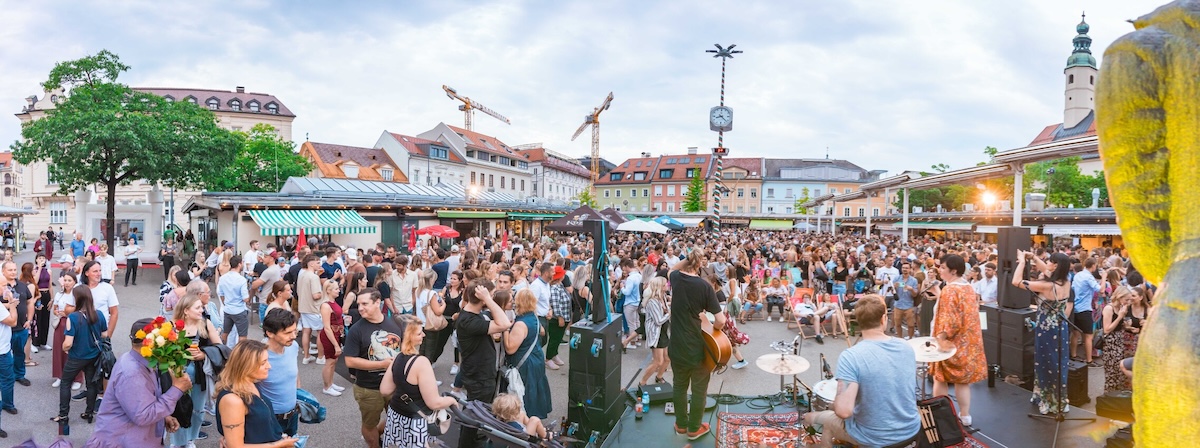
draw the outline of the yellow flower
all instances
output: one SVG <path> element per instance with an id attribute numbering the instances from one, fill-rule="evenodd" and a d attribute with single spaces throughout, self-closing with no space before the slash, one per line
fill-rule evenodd
<path id="1" fill-rule="evenodd" d="M 158 335 L 165 337 L 170 334 L 170 330 L 166 328 L 160 328 L 157 332 Z"/>
<path id="2" fill-rule="evenodd" d="M 151 348 L 152 347 L 144 346 L 140 349 L 140 353 L 143 357 L 147 358 L 151 356 L 153 352 Z"/>
<path id="3" fill-rule="evenodd" d="M 163 323 L 161 328 L 167 331 L 171 331 L 173 328 L 173 324 L 169 321 L 167 321 Z"/>
<path id="4" fill-rule="evenodd" d="M 146 332 L 142 330 L 138 330 L 135 336 L 139 339 L 144 339 L 146 336 Z"/>

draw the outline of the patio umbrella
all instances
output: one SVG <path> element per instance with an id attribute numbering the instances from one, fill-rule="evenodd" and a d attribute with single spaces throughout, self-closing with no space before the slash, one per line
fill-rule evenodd
<path id="1" fill-rule="evenodd" d="M 643 232 L 650 232 L 664 234 L 668 233 L 668 228 L 654 221 L 634 220 L 620 224 L 617 228 L 618 231 Z"/>
<path id="2" fill-rule="evenodd" d="M 658 223 L 666 227 L 671 230 L 682 230 L 685 226 L 680 222 L 668 216 L 664 215 L 656 218 L 655 217 L 653 221 Z"/>
<path id="3" fill-rule="evenodd" d="M 793 226 L 794 229 L 801 230 L 811 230 L 816 228 L 816 226 L 806 222 L 799 222 Z"/>
<path id="4" fill-rule="evenodd" d="M 460 236 L 459 232 L 447 226 L 441 225 L 435 225 L 429 226 L 420 229 L 415 232 L 419 235 L 429 235 L 440 238 L 455 238 Z"/>
<path id="5" fill-rule="evenodd" d="M 615 226 L 630 220 L 619 212 L 612 208 L 606 208 L 600 211 L 599 213 L 609 219 L 610 222 Z"/>
<path id="6" fill-rule="evenodd" d="M 307 244 L 307 242 L 304 230 L 303 228 L 300 228 L 298 237 L 297 242 L 297 248 L 308 245 Z"/>

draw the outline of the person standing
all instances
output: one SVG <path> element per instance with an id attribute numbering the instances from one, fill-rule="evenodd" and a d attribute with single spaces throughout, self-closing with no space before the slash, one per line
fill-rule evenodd
<path id="1" fill-rule="evenodd" d="M 893 266 L 895 258 L 889 255 L 884 260 L 882 266 L 875 269 L 875 284 L 878 285 L 880 295 L 884 297 L 888 308 L 892 308 L 895 300 L 896 289 L 894 284 L 900 275 L 899 270 Z"/>
<path id="2" fill-rule="evenodd" d="M 983 346 L 979 315 L 979 305 L 973 289 L 962 277 L 966 270 L 966 263 L 960 255 L 949 254 L 942 257 L 939 273 L 947 283 L 939 298 L 932 331 L 941 351 L 957 350 L 952 358 L 930 365 L 934 380 L 933 396 L 948 395 L 950 385 L 955 385 L 955 395 L 958 403 L 959 417 L 963 424 L 969 426 L 972 422 L 970 414 L 971 397 L 970 384 L 983 380 L 987 377 L 987 369 Z"/>
<path id="3" fill-rule="evenodd" d="M 361 433 L 369 448 L 377 448 L 381 447 L 380 438 L 385 426 L 381 420 L 389 398 L 379 390 L 383 375 L 400 351 L 402 330 L 394 319 L 386 319 L 383 313 L 381 297 L 375 288 L 366 288 L 356 297 L 361 318 L 351 326 L 343 351 L 348 369 L 357 369 L 353 390 L 353 394 L 361 415 Z"/>
<path id="4" fill-rule="evenodd" d="M 72 295 L 76 305 L 76 311 L 70 314 L 66 323 L 66 328 L 62 342 L 63 349 L 68 355 L 67 361 L 63 369 L 63 375 L 69 378 L 76 377 L 82 370 L 87 387 L 87 404 L 84 412 L 80 417 L 91 424 L 96 408 L 96 400 L 100 385 L 95 376 L 96 370 L 95 360 L 99 355 L 99 335 L 108 329 L 104 316 L 97 312 L 93 304 L 91 290 L 85 286 L 79 285 L 72 290 Z M 66 422 L 69 418 L 71 391 L 71 385 L 64 382 L 59 385 L 59 402 L 58 415 L 51 421 L 58 422 Z"/>
<path id="5" fill-rule="evenodd" d="M 6 287 L 2 293 L 2 306 L 0 306 L 0 394 L 9 402 L 12 398 L 13 392 L 14 370 L 13 353 L 11 341 L 12 330 L 17 324 L 17 310 L 19 304 L 13 295 L 12 290 Z M 7 438 L 7 433 L 0 428 L 0 438 Z M 10 413 L 16 414 L 15 408 Z"/>
<path id="6" fill-rule="evenodd" d="M 308 255 L 300 263 L 307 267 L 298 273 L 296 282 L 297 310 L 300 314 L 299 327 L 301 332 L 300 349 L 304 351 L 302 363 L 307 364 L 316 360 L 315 353 L 310 352 L 310 342 L 315 344 L 316 340 L 312 339 L 314 331 L 320 331 L 323 327 L 320 312 L 320 307 L 324 302 L 331 299 L 324 295 L 320 276 L 322 271 L 321 263 L 317 255 Z"/>
<path id="7" fill-rule="evenodd" d="M 1024 278 L 1026 259 L 1033 256 L 1030 252 L 1018 251 L 1017 262 L 1012 283 L 1015 287 L 1033 292 L 1039 296 L 1037 322 L 1034 328 L 1035 336 L 1034 368 L 1035 372 L 1034 394 L 1030 401 L 1038 405 L 1040 414 L 1048 414 L 1059 411 L 1066 412 L 1070 409 L 1061 399 L 1065 397 L 1068 371 L 1068 359 L 1067 355 L 1068 331 L 1067 317 L 1071 312 L 1073 302 L 1069 300 L 1071 284 L 1067 279 L 1071 264 L 1069 257 L 1062 253 L 1053 253 L 1046 266 L 1049 270 L 1049 277 L 1045 280 L 1032 281 Z"/>
<path id="8" fill-rule="evenodd" d="M 64 270 L 60 278 L 61 289 L 56 295 L 52 307 L 54 318 L 59 322 L 54 326 L 52 374 L 55 379 L 51 386 L 57 388 L 63 380 L 62 371 L 67 359 L 67 354 L 61 343 L 65 334 L 67 316 L 75 311 L 75 304 L 72 291 L 76 284 L 76 278 L 71 270 Z M 72 390 L 78 390 L 82 385 L 83 376 L 81 371 L 74 379 L 65 379 L 72 382 Z"/>
<path id="9" fill-rule="evenodd" d="M 908 328 L 906 340 L 915 337 L 917 326 L 917 311 L 914 299 L 918 294 L 918 281 L 911 274 L 911 266 L 906 260 L 901 266 L 901 275 L 895 282 L 896 299 L 894 306 L 894 334 L 898 337 L 904 337 L 904 327 L 906 324 Z"/>
<path id="10" fill-rule="evenodd" d="M 260 257 L 266 253 L 260 250 L 260 243 L 256 240 L 252 240 L 249 244 L 250 249 L 243 254 L 242 253 L 245 266 L 245 271 L 250 272 L 256 272 L 255 266 L 260 262 Z"/>
<path id="11" fill-rule="evenodd" d="M 551 287 L 551 316 L 548 320 L 548 326 L 547 330 L 548 340 L 545 353 L 547 367 L 553 370 L 557 370 L 566 365 L 559 357 L 559 348 L 567 328 L 572 322 L 572 303 L 570 295 L 563 285 L 565 270 L 560 266 L 555 266 Z M 580 279 L 581 284 L 584 279 Z"/>
<path id="12" fill-rule="evenodd" d="M 101 281 L 111 284 L 114 278 L 115 274 L 119 269 L 115 259 L 112 255 L 108 254 L 109 246 L 105 243 L 98 245 L 95 260 L 101 265 Z"/>
<path id="13" fill-rule="evenodd" d="M 164 244 L 162 249 L 160 251 L 160 257 L 164 274 L 164 276 L 168 276 L 170 268 L 176 265 L 176 257 L 178 254 L 178 249 L 174 240 L 175 239 L 168 239 Z"/>
<path id="14" fill-rule="evenodd" d="M 1091 367 L 1100 367 L 1099 363 L 1093 361 L 1093 336 L 1094 332 L 1093 301 L 1096 295 L 1105 289 L 1105 281 L 1096 281 L 1104 278 L 1104 272 L 1098 270 L 1096 258 L 1088 258 L 1082 262 L 1084 270 L 1076 273 L 1071 283 L 1074 294 L 1074 302 L 1073 311 L 1069 317 L 1074 326 L 1070 330 L 1070 341 L 1069 345 L 1071 358 L 1084 361 Z M 1083 356 L 1077 357 L 1077 348 L 1081 338 L 1085 349 Z"/>
<path id="15" fill-rule="evenodd" d="M 271 366 L 268 377 L 259 383 L 259 389 L 264 398 L 273 405 L 276 419 L 282 428 L 284 434 L 296 435 L 298 431 L 299 417 L 297 398 L 298 380 L 298 363 L 299 347 L 295 342 L 297 335 L 296 316 L 285 308 L 278 311 L 271 309 L 263 319 L 263 329 L 266 335 L 268 361 Z M 286 282 L 280 282 L 286 288 Z"/>
<path id="16" fill-rule="evenodd" d="M 384 446 L 425 447 L 428 441 L 428 426 L 426 420 L 419 415 L 426 410 L 438 410 L 457 405 L 457 401 L 451 396 L 439 396 L 434 372 L 430 361 L 419 353 L 425 335 L 420 321 L 411 315 L 395 314 L 392 319 L 399 323 L 402 330 L 402 343 L 400 352 L 382 376 L 380 391 L 384 396 L 389 396 L 386 422 L 382 441 Z"/>
<path id="17" fill-rule="evenodd" d="M 637 263 L 630 257 L 622 260 L 620 266 L 624 273 L 620 291 L 623 299 L 622 314 L 628 327 L 626 336 L 621 343 L 628 349 L 633 349 L 637 348 L 638 329 L 640 328 L 640 316 L 638 311 L 640 307 L 641 297 L 641 285 L 643 277 L 637 267 Z"/>
<path id="18" fill-rule="evenodd" d="M 50 344 L 51 304 L 52 300 L 51 291 L 51 281 L 52 277 L 46 258 L 39 255 L 35 259 L 30 286 L 36 286 L 37 293 L 35 307 L 33 349 L 35 354 L 38 350 L 52 351 Z"/>
<path id="19" fill-rule="evenodd" d="M 74 234 L 74 239 L 71 241 L 70 246 L 72 252 L 72 256 L 75 258 L 83 257 L 85 255 L 86 247 L 87 246 L 83 239 L 83 234 L 78 232 Z"/>
<path id="20" fill-rule="evenodd" d="M 662 383 L 666 381 L 662 376 L 666 371 L 669 365 L 667 357 L 667 348 L 669 344 L 669 329 L 670 315 L 666 299 L 667 279 L 662 277 L 655 277 L 648 282 L 645 299 L 646 321 L 646 345 L 652 349 L 652 359 L 641 378 L 640 386 L 646 386 L 651 377 L 654 377 L 656 383 Z"/>
<path id="21" fill-rule="evenodd" d="M 127 245 L 123 248 L 126 261 L 126 269 L 124 286 L 128 288 L 132 275 L 132 284 L 136 287 L 137 271 L 140 264 L 140 260 L 139 255 L 142 251 L 135 238 L 131 236 L 128 240 Z"/>
<path id="22" fill-rule="evenodd" d="M 187 349 L 191 362 L 187 363 L 184 370 L 193 382 L 193 387 L 188 392 L 193 402 L 193 413 L 189 416 L 190 426 L 173 432 L 170 437 L 170 447 L 188 447 L 198 438 L 203 418 L 203 410 L 207 407 L 208 399 L 212 394 L 207 389 L 207 381 L 204 368 L 205 353 L 202 348 L 221 343 L 218 330 L 204 315 L 204 305 L 199 295 L 185 294 L 175 308 L 171 317 L 173 322 L 183 321 L 184 325 L 176 329 L 181 336 L 186 336 L 194 343 Z"/>
<path id="23" fill-rule="evenodd" d="M 217 286 L 217 292 L 222 304 L 223 320 L 221 339 L 227 341 L 232 330 L 236 327 L 237 338 L 249 337 L 249 324 L 247 302 L 249 295 L 247 281 L 242 272 L 243 263 L 240 255 L 235 255 L 230 258 L 230 271 L 220 277 Z"/>
<path id="24" fill-rule="evenodd" d="M 431 268 L 436 274 L 436 279 L 432 286 L 433 290 L 440 290 L 445 287 L 449 278 L 450 270 L 450 264 L 445 260 L 446 254 L 442 248 L 435 248 L 433 251 L 434 256 Z"/>
<path id="25" fill-rule="evenodd" d="M 26 367 L 37 365 L 31 360 L 27 360 L 24 348 L 29 339 L 32 320 L 35 315 L 35 305 L 29 284 L 19 280 L 17 265 L 11 259 L 3 263 L 3 270 L 6 280 L 6 285 L 17 302 L 17 321 L 11 332 L 10 343 L 12 348 L 14 381 L 24 386 L 28 386 L 32 383 L 26 378 Z M 3 399 L 3 410 L 12 414 L 16 414 L 17 410 L 11 394 L 4 394 Z M 11 388 L 12 383 L 8 383 L 7 387 Z"/>
<path id="26" fill-rule="evenodd" d="M 335 300 L 326 300 L 320 307 L 320 313 L 322 321 L 322 328 L 319 332 L 318 341 L 319 356 L 316 363 L 322 366 L 323 393 L 332 396 L 340 396 L 344 389 L 334 383 L 336 360 L 342 354 L 345 335 L 345 321 L 342 307 Z M 325 280 L 323 294 L 328 297 L 333 297 L 339 295 L 339 286 L 337 282 L 332 280 Z M 347 303 L 356 303 L 360 290 L 347 295 L 347 300 L 354 300 Z"/>
<path id="27" fill-rule="evenodd" d="M 540 331 L 540 324 L 534 313 L 536 306 L 536 299 L 530 291 L 522 291 L 515 296 L 515 310 L 517 317 L 511 328 L 505 333 L 503 343 L 506 355 L 505 366 L 517 369 L 525 388 L 523 397 L 525 411 L 530 415 L 546 419 L 552 410 L 551 393 L 546 375 L 547 364 L 537 336 Z"/>
<path id="28" fill-rule="evenodd" d="M 998 306 L 998 279 L 996 276 L 996 264 L 992 262 L 988 262 L 983 267 L 983 276 L 973 286 L 979 296 L 983 305 Z"/>
<path id="29" fill-rule="evenodd" d="M 402 254 L 398 254 L 395 259 L 394 270 L 389 281 L 391 292 L 391 308 L 394 313 L 403 314 L 412 314 L 419 280 L 419 274 L 415 271 L 409 269 L 409 258 Z"/>
<path id="30" fill-rule="evenodd" d="M 64 241 L 63 243 L 64 235 L 63 228 L 60 226 L 56 234 L 56 240 L 60 250 L 65 248 L 64 247 Z"/>
<path id="31" fill-rule="evenodd" d="M 496 303 L 490 290 L 493 286 L 491 282 L 484 279 L 475 279 L 469 283 L 456 327 L 462 354 L 462 360 L 460 374 L 467 400 L 477 400 L 490 403 L 495 397 L 498 366 L 497 361 L 497 348 L 492 335 L 498 335 L 510 328 L 512 324 L 502 308 Z M 458 447 L 463 448 L 476 447 L 478 430 L 463 425 L 460 433 Z M 483 315 L 485 308 L 490 314 L 490 320 Z"/>
<path id="32" fill-rule="evenodd" d="M 538 277 L 528 285 L 537 299 L 537 306 L 535 313 L 539 318 L 542 328 L 546 328 L 548 325 L 547 315 L 551 312 L 550 302 L 551 292 L 550 284 L 553 278 L 553 265 L 550 263 L 541 263 L 538 267 Z M 544 345 L 547 338 L 541 336 Z M 520 289 L 514 288 L 515 292 Z"/>
<path id="33" fill-rule="evenodd" d="M 677 269 L 668 275 L 673 292 L 673 298 L 670 305 L 670 314 L 674 317 L 668 351 L 674 380 L 673 401 L 676 412 L 674 430 L 679 434 L 686 434 L 689 440 L 697 440 L 709 432 L 709 423 L 701 423 L 711 372 L 701 367 L 705 350 L 701 321 L 707 311 L 715 316 L 714 328 L 725 328 L 726 316 L 711 285 L 698 275 L 705 260 L 703 247 L 695 247 L 685 259 L 676 264 Z M 687 398 L 689 387 L 692 391 L 690 405 Z"/>

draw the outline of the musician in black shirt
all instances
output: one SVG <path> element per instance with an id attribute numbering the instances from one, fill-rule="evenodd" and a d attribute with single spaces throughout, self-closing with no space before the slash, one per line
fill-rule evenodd
<path id="1" fill-rule="evenodd" d="M 699 276 L 699 270 L 706 262 L 703 247 L 694 247 L 687 257 L 676 265 L 677 270 L 670 272 L 669 277 L 672 290 L 671 315 L 671 326 L 672 332 L 668 351 L 675 382 L 673 398 L 676 419 L 675 431 L 680 434 L 686 434 L 690 440 L 697 440 L 709 432 L 709 423 L 701 423 L 711 372 L 702 367 L 706 349 L 700 319 L 707 319 L 702 313 L 712 313 L 715 317 L 713 324 L 716 328 L 724 328 L 726 318 L 718 301 L 713 287 Z M 687 399 L 688 386 L 692 389 L 690 408 Z"/>

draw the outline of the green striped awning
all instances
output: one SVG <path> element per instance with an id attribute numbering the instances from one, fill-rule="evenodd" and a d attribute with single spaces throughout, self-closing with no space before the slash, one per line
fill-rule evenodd
<path id="1" fill-rule="evenodd" d="M 958 231 L 968 231 L 972 230 L 975 223 L 962 221 L 910 221 L 908 224 L 909 229 L 941 230 Z M 899 230 L 902 226 L 902 222 L 897 222 L 893 225 Z"/>
<path id="2" fill-rule="evenodd" d="M 794 222 L 790 220 L 777 220 L 751 219 L 748 227 L 752 229 L 769 230 L 791 230 Z"/>
<path id="3" fill-rule="evenodd" d="M 511 219 L 520 220 L 553 220 L 565 216 L 564 214 L 548 213 L 537 213 L 515 212 L 511 212 L 506 215 Z"/>
<path id="4" fill-rule="evenodd" d="M 490 219 L 502 219 L 506 218 L 506 212 L 466 211 L 454 211 L 440 210 L 436 212 L 439 218 Z"/>
<path id="5" fill-rule="evenodd" d="M 369 223 L 358 213 L 352 210 L 248 210 L 249 214 L 256 224 L 260 226 L 262 236 L 278 236 L 297 235 L 302 228 L 307 235 L 338 234 L 353 234 L 376 233 L 376 226 Z"/>

